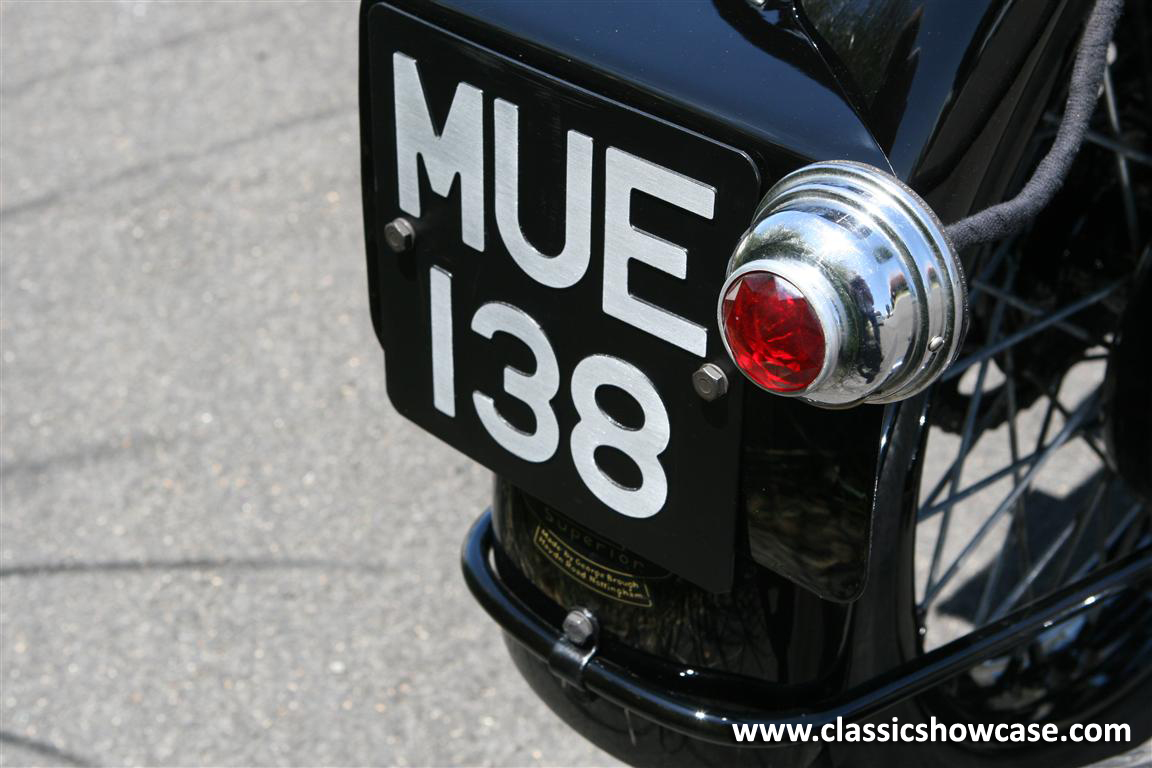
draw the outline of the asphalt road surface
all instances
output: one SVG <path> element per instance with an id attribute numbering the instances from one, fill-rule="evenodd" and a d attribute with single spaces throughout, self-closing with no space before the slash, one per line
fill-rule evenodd
<path id="1" fill-rule="evenodd" d="M 236 765 L 615 764 L 540 706 L 512 669 L 495 628 L 466 593 L 456 565 L 462 533 L 488 501 L 491 481 L 484 470 L 401 419 L 387 403 L 380 352 L 368 320 L 359 198 L 356 60 L 357 6 L 354 2 L 182 2 L 155 4 L 124 2 L 8 2 L 0 4 L 0 341 L 2 345 L 0 573 L 0 763 L 11 766 L 77 764 Z"/>

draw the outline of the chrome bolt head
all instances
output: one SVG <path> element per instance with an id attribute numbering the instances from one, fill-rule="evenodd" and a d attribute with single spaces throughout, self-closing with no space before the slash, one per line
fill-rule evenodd
<path id="1" fill-rule="evenodd" d="M 384 239 L 390 250 L 397 254 L 403 253 L 411 249 L 415 245 L 416 232 L 412 223 L 406 217 L 398 217 L 384 226 Z"/>
<path id="2" fill-rule="evenodd" d="M 583 646 L 595 638 L 598 631 L 598 626 L 595 618 L 587 609 L 577 608 L 570 611 L 566 616 L 562 625 L 562 630 L 565 636 L 569 641 L 578 646 Z"/>
<path id="3" fill-rule="evenodd" d="M 693 387 L 698 395 L 706 401 L 713 401 L 723 396 L 728 391 L 728 380 L 724 371 L 714 363 L 706 363 L 693 373 L 692 378 Z"/>

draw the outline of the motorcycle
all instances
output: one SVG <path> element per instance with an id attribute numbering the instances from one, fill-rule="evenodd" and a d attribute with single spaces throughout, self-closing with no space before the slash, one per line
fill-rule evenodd
<path id="1" fill-rule="evenodd" d="M 712 2 L 555 4 L 497 0 L 363 0 L 360 37 L 363 200 L 371 317 L 385 354 L 388 393 L 397 411 L 495 472 L 494 502 L 467 534 L 462 557 L 466 584 L 502 630 L 517 669 L 547 706 L 598 746 L 634 764 L 852 765 L 877 763 L 1079 765 L 1119 752 L 1152 736 L 1147 690 L 1152 650 L 1152 365 L 1152 225 L 1152 12 L 1140 0 L 716 0 Z M 782 737 L 736 743 L 733 727 L 941 722 L 1131 724 L 1130 742 L 816 741 Z"/>

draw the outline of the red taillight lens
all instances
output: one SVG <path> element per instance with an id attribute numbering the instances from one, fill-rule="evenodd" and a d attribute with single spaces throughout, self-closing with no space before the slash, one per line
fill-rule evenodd
<path id="1" fill-rule="evenodd" d="M 723 298 L 722 309 L 723 328 L 733 359 L 745 374 L 765 389 L 777 392 L 796 392 L 810 385 L 823 368 L 826 347 L 823 329 L 811 305 L 793 284 L 770 272 L 754 271 L 745 274 L 734 281 Z"/>

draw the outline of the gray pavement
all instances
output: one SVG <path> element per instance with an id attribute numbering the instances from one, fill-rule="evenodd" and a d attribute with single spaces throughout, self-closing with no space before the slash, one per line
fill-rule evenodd
<path id="1" fill-rule="evenodd" d="M 498 633 L 466 593 L 456 565 L 461 536 L 490 496 L 488 473 L 399 418 L 386 401 L 380 352 L 368 319 L 359 196 L 355 3 L 247 3 L 25 2 L 0 4 L 0 164 L 3 513 L 0 519 L 0 762 L 10 765 L 80 762 L 104 764 L 600 764 L 611 762 L 540 707 L 507 660 Z"/>
<path id="2" fill-rule="evenodd" d="M 539 705 L 508 662 L 497 631 L 466 593 L 456 566 L 460 537 L 490 496 L 489 474 L 398 417 L 387 402 L 379 349 L 368 320 L 359 200 L 356 46 L 357 3 L 353 2 L 2 2 L 0 10 L 0 765 L 78 764 L 244 765 L 614 764 Z"/>

